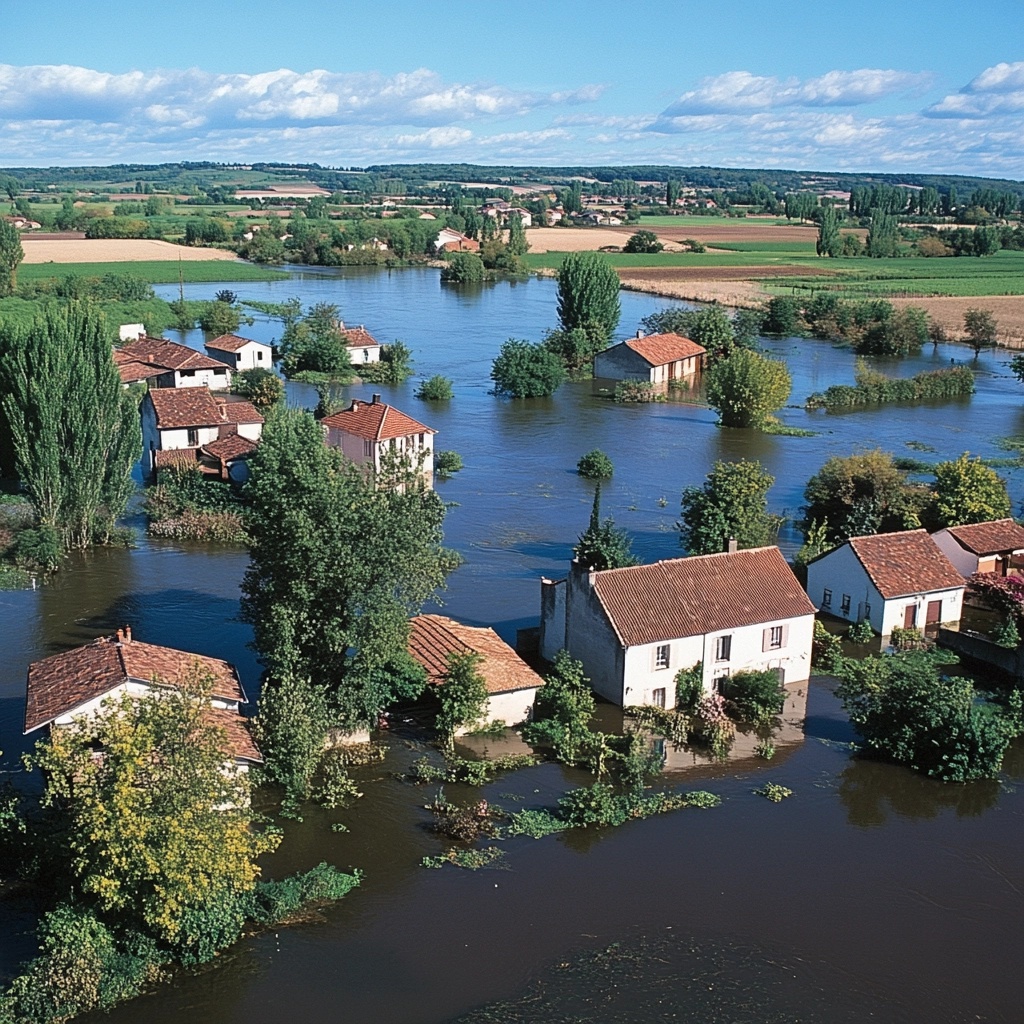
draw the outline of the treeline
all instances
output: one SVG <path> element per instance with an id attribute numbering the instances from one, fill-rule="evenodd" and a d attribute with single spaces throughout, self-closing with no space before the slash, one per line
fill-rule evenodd
<path id="1" fill-rule="evenodd" d="M 968 367 L 956 367 L 933 371 L 924 371 L 910 378 L 891 378 L 868 367 L 862 360 L 858 360 L 855 375 L 855 385 L 833 385 L 821 393 L 815 393 L 807 398 L 806 407 L 810 409 L 823 408 L 831 410 L 895 402 L 913 402 L 954 398 L 970 395 L 975 391 L 974 375 Z"/>

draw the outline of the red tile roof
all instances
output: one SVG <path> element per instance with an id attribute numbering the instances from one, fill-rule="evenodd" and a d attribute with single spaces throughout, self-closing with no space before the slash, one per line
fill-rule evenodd
<path id="1" fill-rule="evenodd" d="M 441 615 L 419 615 L 410 621 L 409 654 L 426 670 L 430 683 L 439 684 L 443 682 L 448 668 L 447 658 L 449 654 L 475 652 L 484 656 L 478 670 L 484 679 L 489 693 L 495 694 L 539 687 L 545 682 L 492 629 L 484 627 L 471 627 Z"/>
<path id="2" fill-rule="evenodd" d="M 346 340 L 347 347 L 374 347 L 380 344 L 361 324 L 357 327 L 353 328 L 344 328 L 342 332 Z"/>
<path id="3" fill-rule="evenodd" d="M 128 384 L 154 377 L 162 373 L 167 372 L 166 368 L 136 361 L 130 361 L 117 364 L 117 368 L 120 374 L 122 382 Z"/>
<path id="4" fill-rule="evenodd" d="M 125 363 L 136 362 L 147 364 L 166 370 L 216 369 L 222 371 L 226 368 L 224 363 L 207 356 L 189 347 L 172 341 L 145 336 L 135 341 L 128 342 L 115 349 L 113 355 L 116 364 L 121 365 Z"/>
<path id="5" fill-rule="evenodd" d="M 964 579 L 924 529 L 850 538 L 848 543 L 881 595 L 885 599 L 964 587 Z"/>
<path id="6" fill-rule="evenodd" d="M 982 556 L 1024 550 L 1024 529 L 1012 519 L 1007 519 L 947 528 L 947 532 L 955 539 L 962 548 L 976 555 Z"/>
<path id="7" fill-rule="evenodd" d="M 396 409 L 380 401 L 368 402 L 354 400 L 349 409 L 332 414 L 321 421 L 324 425 L 363 439 L 380 441 L 403 437 L 418 433 L 436 433 L 436 431 L 422 424 Z"/>
<path id="8" fill-rule="evenodd" d="M 245 345 L 252 344 L 262 345 L 269 348 L 270 346 L 258 341 L 231 334 L 225 334 L 205 343 L 207 348 L 213 348 L 220 351 L 239 352 Z"/>
<path id="9" fill-rule="evenodd" d="M 201 447 L 201 451 L 226 463 L 249 454 L 257 448 L 258 442 L 249 439 L 237 434 L 228 434 Z"/>
<path id="10" fill-rule="evenodd" d="M 25 733 L 30 732 L 121 686 L 131 680 L 146 684 L 156 681 L 173 686 L 196 665 L 213 678 L 213 696 L 244 703 L 246 698 L 234 667 L 225 661 L 129 639 L 125 641 L 120 633 L 112 637 L 102 637 L 89 644 L 31 663 L 28 671 Z"/>
<path id="11" fill-rule="evenodd" d="M 594 574 L 594 590 L 623 646 L 630 647 L 814 614 L 815 609 L 777 547 L 767 547 L 662 561 L 653 564 L 602 571 Z"/>
<path id="12" fill-rule="evenodd" d="M 158 450 L 154 453 L 154 465 L 156 469 L 162 469 L 174 466 L 195 464 L 198 457 L 198 448 L 184 448 L 182 449 Z"/>
<path id="13" fill-rule="evenodd" d="M 236 424 L 261 424 L 265 422 L 263 417 L 251 402 L 244 400 L 218 400 L 222 422 Z"/>
<path id="14" fill-rule="evenodd" d="M 220 407 L 206 387 L 190 387 L 188 388 L 171 388 L 151 389 L 145 397 L 152 403 L 156 416 L 156 425 L 159 430 L 176 429 L 205 426 L 215 426 L 222 422 Z"/>
<path id="15" fill-rule="evenodd" d="M 224 731 L 226 738 L 226 750 L 233 758 L 259 763 L 263 763 L 263 757 L 253 738 L 250 727 L 250 720 L 234 710 L 210 707 L 205 713 L 205 717 Z"/>
<path id="16" fill-rule="evenodd" d="M 706 349 L 687 338 L 674 333 L 663 333 L 627 339 L 624 344 L 639 355 L 652 366 L 659 366 L 705 354 Z"/>

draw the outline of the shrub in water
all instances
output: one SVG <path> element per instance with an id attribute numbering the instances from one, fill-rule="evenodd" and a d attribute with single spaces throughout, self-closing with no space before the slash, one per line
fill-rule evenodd
<path id="1" fill-rule="evenodd" d="M 611 460 L 601 449 L 594 449 L 581 457 L 577 464 L 577 471 L 580 476 L 589 479 L 606 479 L 611 477 L 613 472 L 613 465 Z"/>

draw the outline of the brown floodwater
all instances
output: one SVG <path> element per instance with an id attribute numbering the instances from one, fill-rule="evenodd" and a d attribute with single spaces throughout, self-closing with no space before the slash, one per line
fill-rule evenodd
<path id="1" fill-rule="evenodd" d="M 419 860 L 442 850 L 424 806 L 437 791 L 395 778 L 428 748 L 413 730 L 388 734 L 388 759 L 355 771 L 365 797 L 336 812 L 311 808 L 301 823 L 286 823 L 284 843 L 265 867 L 275 877 L 325 861 L 366 872 L 363 885 L 316 922 L 248 938 L 201 972 L 187 974 L 98 1020 L 160 1024 L 299 1021 L 407 1024 L 508 1021 L 861 1022 L 1020 1021 L 1024 989 L 1019 972 L 1024 914 L 1022 749 L 1014 748 L 999 782 L 947 787 L 899 768 L 853 758 L 849 726 L 825 678 L 807 688 L 804 726 L 786 725 L 771 762 L 750 757 L 752 737 L 738 739 L 739 757 L 717 765 L 675 750 L 662 783 L 711 790 L 724 800 L 715 810 L 686 810 L 619 828 L 505 842 L 499 866 L 477 872 L 423 869 Z M 787 408 L 784 421 L 819 432 L 812 438 L 773 437 L 716 428 L 712 412 L 690 404 L 614 407 L 585 384 L 566 386 L 551 400 L 513 404 L 487 394 L 489 362 L 505 337 L 537 338 L 555 322 L 553 283 L 541 279 L 466 292 L 441 288 L 434 270 L 395 273 L 307 273 L 283 283 L 234 285 L 246 299 L 337 301 L 348 323 L 365 323 L 381 340 L 402 339 L 413 348 L 418 376 L 440 373 L 455 379 L 456 398 L 444 408 L 415 400 L 413 387 L 351 389 L 357 397 L 374 391 L 439 430 L 438 447 L 459 450 L 467 468 L 438 489 L 452 504 L 445 535 L 466 559 L 443 596 L 446 614 L 497 628 L 507 639 L 538 619 L 540 576 L 563 572 L 575 537 L 585 527 L 593 490 L 573 472 L 580 454 L 600 446 L 616 465 L 604 502 L 646 561 L 679 554 L 675 525 L 681 488 L 701 481 L 717 458 L 758 457 L 776 477 L 772 508 L 796 513 L 805 481 L 830 456 L 873 444 L 932 462 L 970 452 L 997 457 L 999 436 L 1023 432 L 1022 393 L 1000 353 L 981 357 L 976 396 L 959 402 L 831 415 Z M 233 660 L 250 695 L 258 689 L 259 666 L 238 616 L 238 585 L 246 563 L 244 551 L 140 539 L 137 548 L 90 551 L 38 590 L 0 593 L 0 747 L 17 783 L 32 784 L 17 773 L 27 663 L 131 623 L 136 637 Z M 796 404 L 813 390 L 852 378 L 852 355 L 825 343 L 786 339 L 766 344 L 791 366 Z M 498 779 L 481 794 L 507 808 L 545 807 L 588 777 L 548 763 Z M 34 950 L 25 906 L 2 902 L 0 969 L 9 974 Z M 966 349 L 930 348 L 893 370 L 904 374 L 965 359 Z M 661 301 L 624 292 L 623 336 Z M 752 793 L 769 780 L 790 788 L 794 796 L 776 805 Z M 1020 470 L 1007 472 L 1015 506 L 1024 492 Z M 270 340 L 276 328 L 260 321 L 242 333 Z M 447 785 L 451 800 L 478 798 L 481 791 Z M 192 286 L 189 297 L 212 297 L 213 285 Z M 308 391 L 290 388 L 291 401 L 309 402 Z"/>

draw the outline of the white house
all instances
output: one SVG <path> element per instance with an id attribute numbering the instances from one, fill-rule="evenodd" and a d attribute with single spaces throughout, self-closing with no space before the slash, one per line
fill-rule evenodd
<path id="1" fill-rule="evenodd" d="M 480 247 L 479 242 L 453 229 L 447 227 L 440 230 L 433 243 L 433 247 L 436 253 L 462 251 L 479 251 Z"/>
<path id="2" fill-rule="evenodd" d="M 59 728 L 102 712 L 103 702 L 124 693 L 140 696 L 162 689 L 176 688 L 197 668 L 212 679 L 209 716 L 225 733 L 225 752 L 238 768 L 246 770 L 250 764 L 263 762 L 240 707 L 248 701 L 234 667 L 221 660 L 133 640 L 130 626 L 112 636 L 102 637 L 89 644 L 31 663 L 28 670 L 25 728 L 27 734 L 44 727 Z"/>
<path id="3" fill-rule="evenodd" d="M 424 668 L 431 684 L 439 686 L 444 684 L 450 654 L 478 653 L 481 657 L 477 670 L 485 681 L 488 693 L 487 709 L 484 718 L 469 727 L 485 725 L 500 721 L 511 727 L 531 719 L 538 689 L 544 684 L 543 679 L 535 672 L 490 628 L 468 626 L 441 615 L 428 614 L 414 617 L 410 622 L 409 654 Z"/>
<path id="4" fill-rule="evenodd" d="M 370 467 L 378 473 L 389 455 L 405 456 L 413 467 L 420 467 L 428 486 L 433 482 L 433 438 L 436 431 L 413 419 L 404 413 L 380 401 L 380 395 L 374 395 L 371 402 L 353 400 L 349 408 L 321 419 L 327 445 L 342 450 L 345 456 L 358 465 Z"/>
<path id="5" fill-rule="evenodd" d="M 124 385 L 145 379 L 152 388 L 211 388 L 217 390 L 226 389 L 230 386 L 231 370 L 225 363 L 211 358 L 187 346 L 166 340 L 144 336 L 114 349 L 113 356 Z"/>
<path id="6" fill-rule="evenodd" d="M 706 350 L 688 338 L 672 333 L 645 335 L 639 330 L 635 337 L 612 346 L 596 355 L 594 362 L 594 376 L 623 381 L 641 381 L 653 384 L 663 384 L 672 380 L 692 378 L 701 370 Z"/>
<path id="7" fill-rule="evenodd" d="M 650 565 L 591 572 L 574 560 L 567 578 L 556 582 L 543 579 L 540 652 L 549 661 L 562 648 L 581 661 L 596 693 L 619 706 L 639 705 L 676 706 L 675 674 L 702 663 L 704 689 L 710 693 L 722 679 L 746 670 L 775 670 L 785 685 L 809 679 L 815 609 L 776 546 L 661 561 Z"/>
<path id="8" fill-rule="evenodd" d="M 362 324 L 355 327 L 346 327 L 343 322 L 339 321 L 338 326 L 344 337 L 350 361 L 356 366 L 380 362 L 381 345 L 367 329 Z"/>
<path id="9" fill-rule="evenodd" d="M 932 534 L 932 539 L 962 575 L 967 577 L 976 573 L 993 573 L 1003 576 L 1024 571 L 1024 529 L 1012 519 L 1000 520 L 947 528 Z"/>
<path id="10" fill-rule="evenodd" d="M 813 559 L 807 566 L 807 592 L 822 611 L 850 622 L 868 621 L 877 633 L 888 637 L 894 627 L 924 627 L 959 623 L 964 593 L 964 578 L 924 529 L 851 538 L 839 546 Z"/>
<path id="11" fill-rule="evenodd" d="M 168 389 L 149 389 L 141 402 L 141 412 L 144 448 L 142 462 L 144 475 L 153 476 L 156 470 L 172 463 L 199 461 L 201 449 L 229 436 L 238 435 L 252 444 L 261 438 L 264 419 L 250 402 L 230 396 L 214 396 L 206 388 Z M 239 458 L 237 451 L 231 458 Z"/>
<path id="12" fill-rule="evenodd" d="M 272 369 L 273 361 L 272 349 L 270 345 L 232 334 L 225 334 L 205 343 L 205 347 L 209 356 L 213 359 L 224 363 L 236 371 L 240 371 L 257 368 Z"/>

